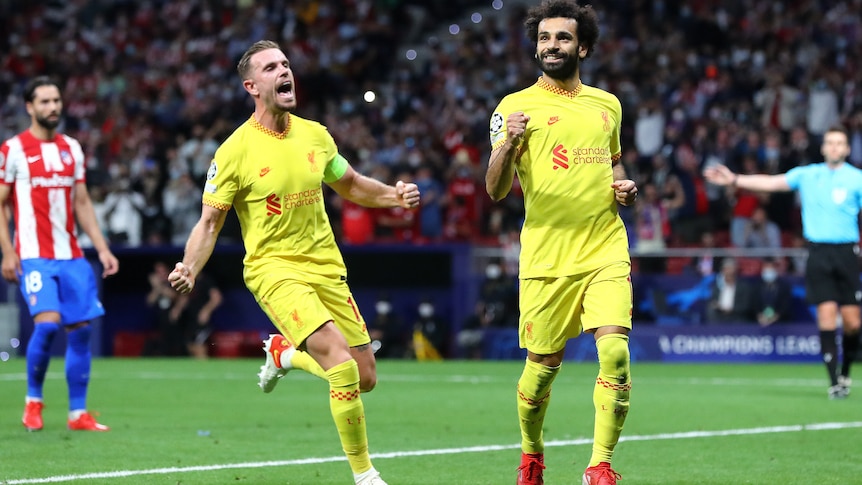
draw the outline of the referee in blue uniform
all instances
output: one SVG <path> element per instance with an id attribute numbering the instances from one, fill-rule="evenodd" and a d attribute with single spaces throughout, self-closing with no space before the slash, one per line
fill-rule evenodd
<path id="1" fill-rule="evenodd" d="M 862 171 L 845 161 L 850 152 L 847 130 L 837 126 L 828 130 L 824 135 L 821 151 L 825 162 L 792 168 L 784 174 L 770 175 L 738 175 L 721 165 L 705 169 L 704 175 L 708 182 L 724 186 L 730 185 L 744 189 L 763 192 L 798 191 L 801 203 L 803 234 L 808 243 L 809 253 L 805 274 L 807 299 L 817 307 L 817 322 L 820 333 L 821 353 L 830 378 L 828 394 L 831 399 L 846 398 L 850 391 L 850 368 L 859 348 L 860 316 L 860 300 L 862 293 L 860 286 L 859 245 L 859 213 L 862 208 Z M 843 358 L 839 369 L 837 359 L 836 329 L 839 312 L 842 320 L 842 338 Z"/>

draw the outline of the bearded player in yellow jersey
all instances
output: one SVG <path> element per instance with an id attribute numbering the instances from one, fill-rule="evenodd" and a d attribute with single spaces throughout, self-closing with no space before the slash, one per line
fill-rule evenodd
<path id="1" fill-rule="evenodd" d="M 534 85 L 504 97 L 490 119 L 491 150 L 485 188 L 496 202 L 508 195 L 516 172 L 524 192 L 526 217 L 521 234 L 519 346 L 527 349 L 526 364 L 518 383 L 517 402 L 522 440 L 522 455 L 517 484 L 522 485 L 543 484 L 544 461 L 543 420 L 550 401 L 552 383 L 561 366 L 567 341 L 583 332 L 593 333 L 598 351 L 599 371 L 594 388 L 595 422 L 592 457 L 582 477 L 583 485 L 615 485 L 619 476 L 609 465 L 628 411 L 631 384 L 628 334 L 631 329 L 632 296 L 627 235 L 616 204 L 631 205 L 638 195 L 635 183 L 627 179 L 620 161 L 621 106 L 616 96 L 580 82 L 579 63 L 593 52 L 598 36 L 598 19 L 592 8 L 566 0 L 548 0 L 530 10 L 525 25 L 528 37 L 536 43 L 536 59 L 544 73 Z"/>
<path id="2" fill-rule="evenodd" d="M 333 139 L 324 126 L 291 114 L 296 106 L 294 78 L 288 59 L 275 42 L 259 40 L 244 53 L 237 67 L 243 86 L 255 102 L 255 113 L 218 148 L 206 178 L 201 218 L 189 235 L 182 260 L 168 276 L 173 288 L 184 293 L 191 291 L 198 275 L 211 255 L 228 211 L 233 207 L 240 222 L 245 251 L 243 280 L 279 332 L 264 342 L 266 360 L 259 375 L 259 386 L 268 393 L 290 369 L 301 369 L 330 382 L 330 409 L 357 485 L 386 485 L 369 461 L 365 414 L 360 392 L 370 391 L 376 384 L 376 366 L 365 324 L 346 282 L 346 269 L 324 208 L 322 182 L 333 188 L 340 196 L 367 207 L 418 207 L 420 194 L 415 184 L 399 182 L 393 187 L 358 174 L 338 152 Z"/>

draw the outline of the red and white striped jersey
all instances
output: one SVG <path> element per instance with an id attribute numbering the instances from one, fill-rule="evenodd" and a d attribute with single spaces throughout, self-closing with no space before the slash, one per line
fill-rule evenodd
<path id="1" fill-rule="evenodd" d="M 20 259 L 42 258 L 64 260 L 84 256 L 77 242 L 73 200 L 76 183 L 85 181 L 85 163 L 83 151 L 78 141 L 66 135 L 57 134 L 52 141 L 39 140 L 27 130 L 9 139 L 0 146 L 0 183 L 13 186 L 10 197 L 15 223 L 15 247 Z"/>

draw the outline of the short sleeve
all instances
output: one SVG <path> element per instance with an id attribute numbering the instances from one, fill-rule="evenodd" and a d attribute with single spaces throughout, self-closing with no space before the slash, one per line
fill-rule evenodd
<path id="1" fill-rule="evenodd" d="M 509 114 L 508 111 L 510 108 L 505 97 L 495 109 L 490 118 L 489 129 L 489 133 L 491 149 L 494 150 L 503 145 L 507 139 L 507 130 L 506 121 Z"/>
<path id="2" fill-rule="evenodd" d="M 804 174 L 804 167 L 795 167 L 785 172 L 785 178 L 788 185 L 792 190 L 798 190 L 801 182 L 802 177 Z"/>
<path id="3" fill-rule="evenodd" d="M 231 208 L 239 186 L 239 177 L 237 172 L 238 162 L 230 156 L 228 152 L 222 150 L 223 146 L 216 153 L 207 172 L 202 199 L 203 203 L 221 210 L 227 210 Z"/>

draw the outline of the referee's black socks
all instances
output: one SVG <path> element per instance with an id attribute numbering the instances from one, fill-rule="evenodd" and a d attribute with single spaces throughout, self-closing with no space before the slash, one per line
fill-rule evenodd
<path id="1" fill-rule="evenodd" d="M 847 377 L 849 377 L 850 369 L 851 365 L 856 359 L 860 343 L 860 333 L 858 332 L 851 334 L 844 331 L 842 342 L 843 357 L 841 371 L 840 375 Z"/>
<path id="2" fill-rule="evenodd" d="M 833 386 L 837 385 L 837 355 L 836 330 L 821 330 L 820 332 L 821 354 L 829 375 L 831 383 L 830 385 Z"/>

